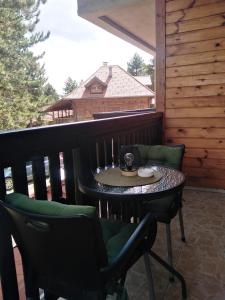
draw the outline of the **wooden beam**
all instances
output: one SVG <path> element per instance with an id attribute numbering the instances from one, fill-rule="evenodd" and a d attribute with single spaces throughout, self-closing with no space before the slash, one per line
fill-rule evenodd
<path id="1" fill-rule="evenodd" d="M 157 0 L 156 3 L 156 110 L 159 112 L 164 112 L 165 110 L 165 96 L 166 98 L 165 89 L 165 80 L 166 76 L 165 63 L 165 55 L 166 51 L 165 46 L 166 33 L 165 22 L 165 17 L 166 5 L 165 0 Z"/>

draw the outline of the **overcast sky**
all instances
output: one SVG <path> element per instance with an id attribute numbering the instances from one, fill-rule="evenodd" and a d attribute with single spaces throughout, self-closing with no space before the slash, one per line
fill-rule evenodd
<path id="1" fill-rule="evenodd" d="M 147 63 L 150 58 L 150 55 L 109 33 L 89 22 L 77 16 L 77 5 L 76 0 L 48 0 L 46 4 L 41 7 L 40 23 L 38 23 L 37 30 L 50 31 L 51 33 L 49 39 L 35 46 L 34 50 L 35 54 L 45 51 L 45 55 L 43 59 L 47 76 L 49 81 L 57 91 L 58 93 L 62 93 L 62 89 L 66 80 L 69 76 L 74 79 L 79 83 L 81 80 L 85 80 L 101 66 L 102 62 L 106 62 L 119 65 L 125 69 L 127 68 L 127 63 L 137 51 Z"/>

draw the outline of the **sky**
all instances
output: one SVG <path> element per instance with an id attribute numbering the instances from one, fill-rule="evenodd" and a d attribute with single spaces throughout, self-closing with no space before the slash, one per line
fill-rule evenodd
<path id="1" fill-rule="evenodd" d="M 56 89 L 59 94 L 62 94 L 65 81 L 69 76 L 78 82 L 85 80 L 90 76 L 101 66 L 103 62 L 119 65 L 126 70 L 128 61 L 132 58 L 136 51 L 147 63 L 151 57 L 151 55 L 143 51 L 89 22 L 77 15 L 77 5 L 76 0 L 48 0 L 46 4 L 41 6 L 40 21 L 36 27 L 37 31 L 50 31 L 50 37 L 45 41 L 36 45 L 33 49 L 34 54 L 39 54 L 45 51 L 45 55 L 42 60 L 45 65 L 46 74 L 48 78 L 48 82 Z"/>

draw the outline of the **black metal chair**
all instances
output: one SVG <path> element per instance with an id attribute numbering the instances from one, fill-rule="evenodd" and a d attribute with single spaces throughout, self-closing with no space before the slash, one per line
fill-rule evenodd
<path id="1" fill-rule="evenodd" d="M 97 169 L 90 164 L 90 155 L 91 155 L 88 151 L 82 152 L 77 149 L 74 153 L 74 158 L 76 162 L 76 170 L 77 188 L 83 193 L 80 196 L 80 203 L 90 203 L 90 200 L 93 204 L 94 198 L 99 199 L 99 194 L 97 189 L 101 190 L 102 197 L 104 193 L 101 186 L 97 187 L 95 183 L 93 185 L 93 180 L 95 172 L 99 170 Z M 186 299 L 187 297 L 186 283 L 182 275 L 174 269 L 172 265 L 169 264 L 160 257 L 154 252 L 150 249 L 148 243 L 145 243 L 145 251 L 150 254 L 150 256 L 165 268 L 166 268 L 171 275 L 176 277 L 180 281 L 182 290 L 182 299 Z M 115 198 L 111 199 L 107 193 L 105 200 L 107 199 L 109 201 L 108 206 L 109 209 L 114 209 L 117 214 L 118 212 L 118 218 L 123 217 L 120 205 L 119 206 L 120 200 L 114 202 Z M 137 150 L 137 147 L 133 147 L 133 145 L 128 145 L 123 147 L 123 151 L 120 152 L 120 162 L 122 156 L 128 151 L 134 151 L 134 155 L 140 156 L 139 150 Z M 129 221 L 133 217 L 132 213 L 135 211 L 130 210 L 124 219 Z M 143 158 L 139 157 L 137 164 L 144 163 Z M 85 197 L 87 192 L 88 189 L 88 195 L 92 195 L 90 199 Z M 111 201 L 114 204 L 119 204 L 114 207 L 110 207 Z M 147 211 L 143 211 L 141 216 L 143 216 L 149 213 Z M 121 195 L 121 202 L 123 199 L 123 195 Z M 115 211 L 111 211 L 112 216 Z M 128 205 L 133 201 L 129 201 Z M 130 208 L 128 206 L 126 210 Z M 107 201 L 102 201 L 103 203 Z M 155 213 L 155 218 L 157 215 Z M 175 165 L 172 166 L 175 168 Z"/>
<path id="2" fill-rule="evenodd" d="M 148 212 L 153 213 L 156 218 L 156 220 L 165 224 L 166 224 L 167 249 L 168 253 L 168 263 L 173 266 L 172 252 L 171 231 L 170 224 L 172 219 L 179 213 L 179 218 L 181 233 L 181 240 L 185 243 L 185 237 L 183 220 L 182 207 L 182 191 L 171 196 L 161 198 L 145 202 L 143 208 L 144 214 Z M 136 145 L 138 151 L 141 159 L 141 164 L 147 166 L 158 165 L 162 165 L 180 170 L 182 169 L 182 163 L 185 150 L 185 146 L 182 144 L 178 145 L 169 145 L 171 146 L 163 145 Z"/>
<path id="3" fill-rule="evenodd" d="M 24 272 L 26 294 L 27 298 L 35 300 L 39 298 L 39 287 L 45 291 L 45 299 L 51 300 L 56 299 L 60 296 L 71 299 L 81 300 L 105 299 L 108 291 L 119 291 L 113 287 L 118 286 L 118 282 L 123 286 L 127 270 L 144 254 L 147 273 L 150 286 L 150 295 L 154 300 L 154 294 L 151 277 L 149 261 L 146 252 L 146 243 L 150 249 L 154 242 L 157 229 L 155 220 L 148 213 L 139 224 L 128 224 L 99 220 L 94 207 L 87 206 L 67 205 L 49 201 L 32 200 L 25 195 L 15 193 L 6 196 L 5 202 L 0 201 L 0 211 L 4 216 L 15 240 L 21 254 Z"/>

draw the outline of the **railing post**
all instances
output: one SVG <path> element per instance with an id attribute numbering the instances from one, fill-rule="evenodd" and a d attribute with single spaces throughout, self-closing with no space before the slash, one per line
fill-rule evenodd
<path id="1" fill-rule="evenodd" d="M 3 300 L 19 300 L 18 286 L 17 281 L 16 273 L 14 256 L 11 238 L 11 235 L 8 222 L 4 212 L 0 210 L 0 269 L 1 281 Z"/>

